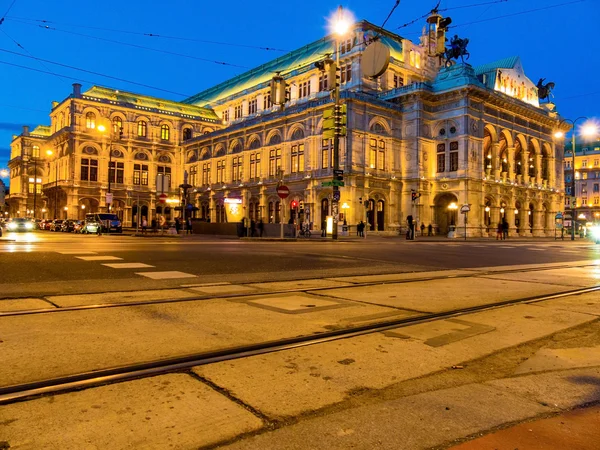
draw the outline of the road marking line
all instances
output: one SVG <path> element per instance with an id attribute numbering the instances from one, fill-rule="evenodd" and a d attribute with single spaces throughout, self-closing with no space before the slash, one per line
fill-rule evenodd
<path id="1" fill-rule="evenodd" d="M 121 260 L 124 258 L 121 258 L 113 256 L 80 256 L 76 258 L 86 261 L 94 261 L 113 260 Z"/>
<path id="2" fill-rule="evenodd" d="M 512 246 L 500 246 L 496 247 L 498 248 L 513 249 L 518 247 Z"/>
<path id="3" fill-rule="evenodd" d="M 103 264 L 101 265 L 117 269 L 124 269 L 141 268 L 145 268 L 156 267 L 154 266 L 142 263 L 114 263 L 112 264 Z"/>
<path id="4" fill-rule="evenodd" d="M 81 255 L 88 254 L 93 255 L 97 254 L 97 252 L 87 251 L 64 251 L 60 252 L 57 252 L 64 255 Z"/>
<path id="5" fill-rule="evenodd" d="M 180 285 L 180 287 L 186 287 L 184 288 L 195 287 L 199 287 L 214 286 L 218 286 L 229 285 L 232 283 L 226 282 L 216 282 L 212 283 L 208 283 L 192 284 Z"/>
<path id="6" fill-rule="evenodd" d="M 165 271 L 163 272 L 147 272 L 135 273 L 139 275 L 154 279 L 168 279 L 181 278 L 185 278 L 198 277 L 195 275 L 177 271 Z"/>

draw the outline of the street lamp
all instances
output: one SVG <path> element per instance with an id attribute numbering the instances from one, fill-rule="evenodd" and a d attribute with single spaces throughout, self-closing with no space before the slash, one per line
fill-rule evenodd
<path id="1" fill-rule="evenodd" d="M 339 173 L 339 139 L 341 131 L 336 123 L 333 147 L 333 188 L 332 210 L 334 218 L 334 226 L 332 232 L 332 239 L 336 241 L 338 237 L 339 203 L 339 187 L 336 183 Z M 336 37 L 335 41 L 336 69 L 335 74 L 339 70 L 340 52 L 339 38 L 347 34 L 352 24 L 351 16 L 345 13 L 341 5 L 339 6 L 334 17 L 330 22 L 331 28 Z M 329 80 L 334 84 L 334 105 L 335 117 L 340 117 L 341 110 L 340 101 L 340 87 L 337 82 L 337 78 L 334 74 L 333 80 Z"/>
<path id="2" fill-rule="evenodd" d="M 109 155 L 108 178 L 108 193 L 106 197 L 106 203 L 108 203 L 108 210 L 110 213 L 112 204 L 111 185 L 112 179 L 115 172 L 112 166 L 112 134 L 106 126 L 102 124 L 97 126 L 97 130 L 102 134 L 109 134 Z"/>
<path id="3" fill-rule="evenodd" d="M 572 183 L 571 202 L 570 200 L 572 221 L 571 230 L 571 240 L 575 240 L 576 214 L 576 186 L 575 177 L 576 147 L 576 139 L 575 126 L 578 121 L 582 120 L 589 121 L 586 117 L 581 116 L 574 120 L 568 119 L 562 119 L 559 123 L 559 128 L 564 123 L 570 123 L 572 126 L 571 148 L 572 152 L 572 168 L 573 172 L 572 179 Z M 598 128 L 595 124 L 588 122 L 581 127 L 581 133 L 583 136 L 590 137 L 598 133 Z M 557 138 L 563 138 L 565 134 L 561 131 L 558 131 L 553 135 Z"/>

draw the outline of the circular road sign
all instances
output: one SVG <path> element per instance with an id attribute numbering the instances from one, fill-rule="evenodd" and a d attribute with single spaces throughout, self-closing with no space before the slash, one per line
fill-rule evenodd
<path id="1" fill-rule="evenodd" d="M 284 185 L 282 185 L 277 188 L 277 192 L 278 196 L 282 199 L 284 199 L 288 197 L 290 192 L 288 187 Z"/>
<path id="2" fill-rule="evenodd" d="M 166 203 L 167 198 L 167 194 L 163 194 L 165 193 L 159 195 L 159 202 L 162 204 Z"/>

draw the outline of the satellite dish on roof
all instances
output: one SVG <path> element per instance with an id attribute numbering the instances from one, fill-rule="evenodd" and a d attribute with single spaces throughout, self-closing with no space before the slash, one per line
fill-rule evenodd
<path id="1" fill-rule="evenodd" d="M 362 54 L 362 59 L 361 63 L 363 75 L 370 78 L 376 78 L 383 74 L 389 66 L 390 58 L 390 48 L 379 41 L 375 41 L 365 48 Z"/>

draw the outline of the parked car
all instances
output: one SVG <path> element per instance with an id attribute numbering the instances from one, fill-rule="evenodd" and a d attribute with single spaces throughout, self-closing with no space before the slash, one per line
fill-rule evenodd
<path id="1" fill-rule="evenodd" d="M 80 233 L 82 229 L 85 222 L 82 220 L 75 220 L 77 221 L 73 221 L 73 230 L 71 230 L 75 233 Z"/>
<path id="2" fill-rule="evenodd" d="M 68 219 L 62 222 L 60 231 L 65 232 L 73 232 L 74 230 L 75 224 L 77 221 Z"/>
<path id="3" fill-rule="evenodd" d="M 35 227 L 34 223 L 30 220 L 25 218 L 12 218 L 8 223 L 6 227 L 8 231 L 14 231 L 12 232 L 21 231 L 33 231 Z"/>
<path id="4" fill-rule="evenodd" d="M 56 219 L 52 221 L 52 222 L 49 229 L 50 231 L 54 231 L 56 232 L 61 231 L 61 228 L 63 221 L 62 219 Z"/>
<path id="5" fill-rule="evenodd" d="M 79 232 L 83 234 L 98 233 L 99 223 L 93 220 L 88 220 L 86 219 L 83 223 L 79 231 Z"/>
<path id="6" fill-rule="evenodd" d="M 87 213 L 86 216 L 86 222 L 94 222 L 102 224 L 102 232 L 110 233 L 112 229 L 113 230 L 118 233 L 122 233 L 122 224 L 120 220 L 116 214 L 106 213 Z"/>

